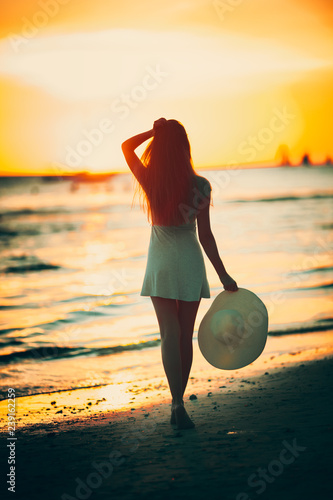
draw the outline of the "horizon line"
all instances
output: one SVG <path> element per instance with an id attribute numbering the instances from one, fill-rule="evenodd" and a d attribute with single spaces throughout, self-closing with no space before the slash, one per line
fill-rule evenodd
<path id="1" fill-rule="evenodd" d="M 333 164 L 327 160 L 326 161 L 313 163 L 303 163 L 302 161 L 298 163 L 271 163 L 263 162 L 239 164 L 233 163 L 234 164 L 217 165 L 194 167 L 195 170 L 222 170 L 245 169 L 268 168 L 278 168 L 282 167 L 291 168 L 305 166 L 309 167 L 324 166 L 330 166 Z M 92 172 L 88 170 L 82 170 L 75 172 L 65 171 L 61 174 L 55 174 L 47 172 L 19 172 L 13 173 L 4 171 L 0 171 L 0 177 L 71 177 L 83 175 L 90 176 L 107 176 L 123 174 L 132 174 L 131 170 L 128 167 L 128 170 L 116 170 Z"/>

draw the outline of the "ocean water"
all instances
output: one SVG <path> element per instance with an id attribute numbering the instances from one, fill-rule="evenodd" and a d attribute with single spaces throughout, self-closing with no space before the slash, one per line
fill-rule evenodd
<path id="1" fill-rule="evenodd" d="M 46 180 L 42 178 L 1 178 L 0 194 L 0 359 L 1 395 L 5 397 L 8 387 L 15 387 L 17 396 L 105 384 L 112 380 L 122 380 L 126 371 L 143 363 L 150 365 L 150 349 L 159 345 L 158 325 L 150 298 L 139 296 L 145 270 L 150 234 L 150 226 L 137 201 L 132 205 L 134 186 L 132 174 L 118 174 L 103 182 L 73 184 L 72 180 L 57 178 Z M 264 301 L 269 313 L 269 336 L 283 336 L 321 332 L 333 332 L 332 297 L 333 269 L 332 246 L 333 208 L 333 169 L 329 167 L 280 167 L 267 169 L 197 170 L 198 174 L 208 178 L 212 186 L 211 226 L 225 267 L 241 287 L 251 289 Z M 214 298 L 223 288 L 212 265 L 204 253 L 211 299 L 202 299 L 197 317 L 194 339 L 201 320 Z"/>

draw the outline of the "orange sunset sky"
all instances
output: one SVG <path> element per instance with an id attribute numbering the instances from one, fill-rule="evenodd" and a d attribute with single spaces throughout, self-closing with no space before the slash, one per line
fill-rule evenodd
<path id="1" fill-rule="evenodd" d="M 320 163 L 333 154 L 333 5 L 331 0 L 227 0 L 223 1 L 129 0 L 15 0 L 1 3 L 0 32 L 0 175 L 63 174 L 86 170 L 91 172 L 128 171 L 120 147 L 121 142 L 130 136 L 151 128 L 153 121 L 161 116 L 177 119 L 183 123 L 189 135 L 195 167 L 214 167 L 233 163 L 269 165 L 280 162 L 279 146 L 286 145 L 292 163 L 298 163 L 304 153 L 308 152 L 313 162 Z"/>

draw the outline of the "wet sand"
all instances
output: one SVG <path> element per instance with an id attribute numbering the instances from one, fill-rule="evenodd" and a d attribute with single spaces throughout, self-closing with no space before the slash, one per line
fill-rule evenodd
<path id="1" fill-rule="evenodd" d="M 324 498 L 331 493 L 331 456 L 333 431 L 332 416 L 332 402 L 333 358 L 329 356 L 323 359 L 301 362 L 288 366 L 271 367 L 263 374 L 229 381 L 218 386 L 208 378 L 202 392 L 187 390 L 184 404 L 195 424 L 195 429 L 180 431 L 170 424 L 170 404 L 164 397 L 161 404 L 147 398 L 144 404 L 118 411 L 96 411 L 102 401 L 92 400 L 83 416 L 73 415 L 62 420 L 44 421 L 16 431 L 16 493 L 12 497 L 18 499 L 129 499 L 140 498 L 167 499 L 171 498 L 245 500 L 260 498 L 296 500 L 303 499 Z M 7 474 L 9 466 L 6 462 L 9 452 L 7 435 L 2 432 L 1 461 Z"/>

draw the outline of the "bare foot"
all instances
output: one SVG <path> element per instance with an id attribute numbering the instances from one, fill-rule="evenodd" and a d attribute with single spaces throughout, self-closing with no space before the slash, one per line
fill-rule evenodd
<path id="1" fill-rule="evenodd" d="M 172 425 L 176 425 L 177 421 L 176 423 L 175 411 L 174 411 L 176 406 L 178 405 L 172 401 L 171 412 L 171 417 L 170 422 Z M 184 405 L 184 401 L 182 400 L 181 404 Z"/>
<path id="2" fill-rule="evenodd" d="M 195 427 L 195 425 L 187 413 L 185 407 L 182 405 L 178 405 L 174 407 L 174 411 L 173 411 L 178 430 L 179 429 L 189 429 Z"/>

